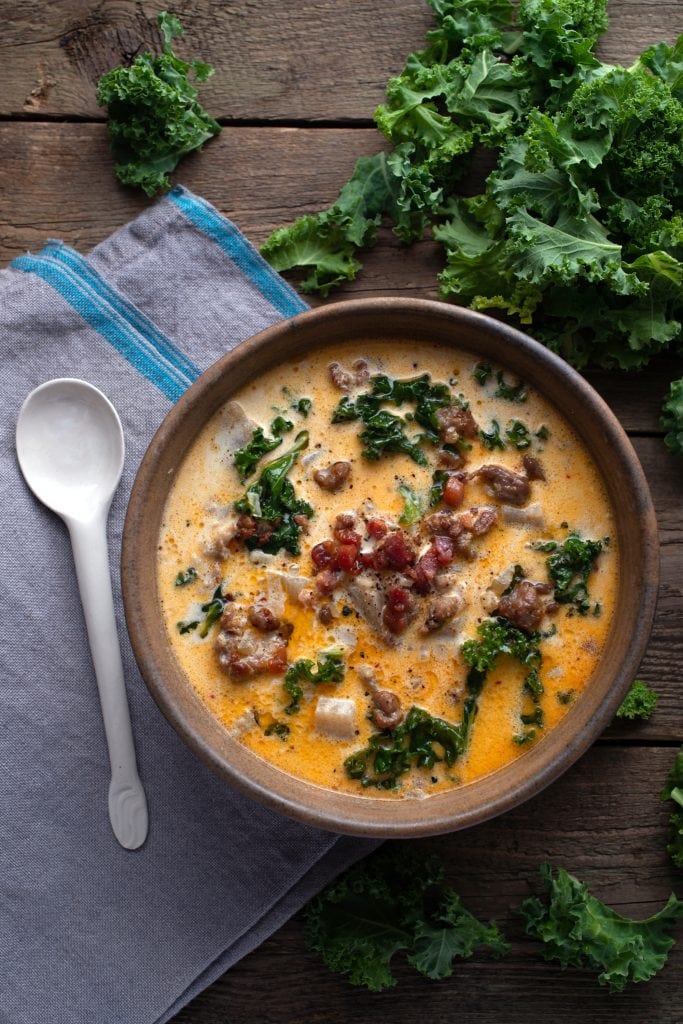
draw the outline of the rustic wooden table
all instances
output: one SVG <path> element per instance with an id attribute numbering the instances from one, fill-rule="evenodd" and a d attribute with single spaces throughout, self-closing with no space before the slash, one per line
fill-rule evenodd
<path id="1" fill-rule="evenodd" d="M 588 375 L 630 434 L 652 488 L 661 533 L 662 579 L 655 629 L 640 674 L 661 694 L 658 709 L 647 725 L 613 725 L 577 765 L 536 799 L 495 821 L 466 832 L 419 843 L 438 852 L 448 864 L 449 877 L 475 912 L 497 918 L 514 939 L 513 954 L 503 962 L 473 961 L 458 967 L 453 978 L 437 985 L 401 968 L 398 988 L 373 996 L 332 975 L 304 948 L 301 921 L 296 918 L 175 1017 L 175 1024 L 251 1024 L 255 1020 L 277 1024 L 386 1020 L 410 1024 L 417 1019 L 518 1024 L 542 1016 L 546 1021 L 683 1024 L 683 943 L 675 948 L 661 977 L 612 997 L 590 977 L 543 963 L 536 946 L 524 938 L 511 910 L 526 895 L 542 861 L 565 866 L 588 882 L 598 897 L 627 913 L 645 918 L 658 909 L 675 886 L 683 887 L 665 853 L 667 811 L 658 796 L 683 732 L 683 463 L 665 453 L 658 424 L 659 404 L 676 368 L 673 360 L 664 360 L 637 376 L 597 373 Z M 400 69 L 408 52 L 420 46 L 431 16 L 423 0 L 304 0 L 289 2 L 240 0 L 182 0 L 173 6 L 187 29 L 178 51 L 212 62 L 218 71 L 202 92 L 204 104 L 227 127 L 204 153 L 186 160 L 176 178 L 218 206 L 258 245 L 275 227 L 330 204 L 359 155 L 375 153 L 381 142 L 370 120 L 387 78 Z M 158 40 L 152 25 L 157 5 L 136 0 L 0 0 L 0 261 L 6 262 L 56 236 L 85 251 L 142 209 L 148 201 L 115 184 L 103 116 L 94 99 L 98 76 Z M 428 240 L 404 251 L 387 231 L 367 262 L 361 279 L 335 296 L 404 295 L 436 298 L 437 254 Z M 603 59 L 629 63 L 645 45 L 664 39 L 670 44 L 683 29 L 682 0 L 610 0 L 611 27 L 600 48 Z"/>

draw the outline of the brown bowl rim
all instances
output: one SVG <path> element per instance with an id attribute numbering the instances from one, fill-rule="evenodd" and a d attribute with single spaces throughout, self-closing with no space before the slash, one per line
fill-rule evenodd
<path id="1" fill-rule="evenodd" d="M 555 354 L 520 331 L 500 321 L 465 308 L 429 300 L 387 297 L 344 301 L 310 310 L 258 333 L 222 357 L 201 375 L 168 413 L 148 446 L 133 484 L 124 526 L 121 565 L 124 607 L 132 647 L 145 682 L 166 719 L 200 758 L 231 784 L 270 807 L 300 821 L 343 834 L 389 838 L 432 835 L 469 827 L 495 817 L 537 794 L 571 766 L 608 725 L 635 676 L 651 631 L 658 591 L 659 553 L 656 517 L 645 476 L 626 433 L 605 402 L 577 372 Z M 251 752 L 221 726 L 192 690 L 171 651 L 161 615 L 156 583 L 156 545 L 145 545 L 152 509 L 158 529 L 173 468 L 165 464 L 187 421 L 200 411 L 203 423 L 243 383 L 291 355 L 333 343 L 335 330 L 355 338 L 416 337 L 407 325 L 425 321 L 454 330 L 454 347 L 474 352 L 472 345 L 457 338 L 458 328 L 470 326 L 482 330 L 483 348 L 501 346 L 504 354 L 483 354 L 530 382 L 547 398 L 549 381 L 568 402 L 555 402 L 561 415 L 570 420 L 572 409 L 585 408 L 586 421 L 594 422 L 601 443 L 591 448 L 614 506 L 615 481 L 599 463 L 608 454 L 629 496 L 626 524 L 636 528 L 638 544 L 628 552 L 631 604 L 621 591 L 606 649 L 620 641 L 624 653 L 615 674 L 603 669 L 604 657 L 595 673 L 598 678 L 610 676 L 609 685 L 603 682 L 599 698 L 587 690 L 558 724 L 534 747 L 500 770 L 448 792 L 421 799 L 396 799 L 340 793 L 289 775 Z M 184 441 L 173 463 L 177 465 L 196 436 L 196 429 Z M 207 407 L 205 398 L 233 379 L 220 399 Z M 236 371 L 256 360 L 261 366 L 241 379 Z M 397 314 L 407 327 L 386 329 L 391 316 Z M 622 507 L 616 517 L 622 545 L 625 531 Z M 590 442 L 586 425 L 574 423 L 584 442 Z M 625 628 L 616 611 L 629 611 Z M 544 386 L 534 382 L 537 376 L 544 376 Z M 506 777 L 502 792 L 496 783 Z"/>

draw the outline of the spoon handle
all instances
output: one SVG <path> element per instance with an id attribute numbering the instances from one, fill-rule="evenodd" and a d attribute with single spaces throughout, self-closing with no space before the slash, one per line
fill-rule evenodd
<path id="1" fill-rule="evenodd" d="M 67 521 L 72 545 L 77 577 L 97 683 L 112 773 L 108 802 L 111 825 L 120 844 L 127 849 L 136 849 L 144 843 L 148 828 L 148 815 L 145 795 L 138 773 L 113 602 L 106 532 L 108 508 L 104 508 L 92 519 L 85 522 L 71 519 Z"/>

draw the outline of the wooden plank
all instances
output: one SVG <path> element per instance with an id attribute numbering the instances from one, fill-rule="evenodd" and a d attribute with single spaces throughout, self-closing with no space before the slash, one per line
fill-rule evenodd
<path id="1" fill-rule="evenodd" d="M 146 197 L 118 185 L 114 178 L 104 126 L 87 124 L 17 123 L 0 123 L 0 146 L 3 153 L 4 180 L 0 196 L 0 263 L 4 264 L 27 249 L 38 249 L 48 237 L 58 237 L 85 252 L 148 205 Z M 229 128 L 201 153 L 185 161 L 175 176 L 230 216 L 256 245 L 260 244 L 274 228 L 288 223 L 305 213 L 312 213 L 332 203 L 359 156 L 377 152 L 382 140 L 374 130 L 262 128 Z M 331 301 L 381 295 L 399 295 L 438 299 L 437 275 L 442 265 L 437 245 L 426 240 L 406 249 L 387 228 L 382 230 L 379 245 L 365 257 L 365 269 L 357 280 L 334 295 Z M 590 374 L 590 378 L 630 431 L 657 431 L 660 406 L 670 380 L 679 375 L 674 359 L 661 359 L 645 374 Z M 471 192 L 477 190 L 479 178 L 470 177 Z"/>
<path id="2" fill-rule="evenodd" d="M 48 236 L 59 236 L 84 251 L 145 207 L 148 201 L 114 184 L 103 125 L 0 124 L 0 144 L 9 164 L 6 185 L 0 197 L 0 243 L 5 260 L 29 248 L 38 248 Z M 241 129 L 228 129 L 206 152 L 187 161 L 179 177 L 231 216 L 256 243 L 264 239 L 273 227 L 330 203 L 357 156 L 375 151 L 375 132 L 347 130 Z M 661 704 L 652 721 L 644 726 L 616 726 L 609 735 L 645 739 L 675 739 L 683 736 L 683 707 L 680 678 L 683 659 L 683 538 L 681 528 L 681 471 L 679 461 L 666 453 L 660 439 L 643 437 L 634 442 L 653 490 L 662 534 L 662 585 L 655 629 L 642 669 L 642 675 L 661 693 Z M 434 245 L 425 241 L 406 251 L 387 230 L 376 250 L 369 255 L 365 274 L 336 297 L 396 294 L 437 298 L 435 282 L 440 263 Z M 656 431 L 660 398 L 676 369 L 674 359 L 657 363 L 653 370 L 634 375 L 600 373 L 593 376 L 598 388 L 631 432 Z"/>
<path id="3" fill-rule="evenodd" d="M 218 71 L 202 90 L 203 103 L 217 117 L 228 119 L 280 119 L 369 120 L 376 105 L 383 100 L 386 80 L 401 69 L 409 52 L 423 46 L 425 32 L 433 20 L 424 0 L 354 0 L 353 5 L 341 5 L 322 0 L 302 0 L 284 5 L 278 0 L 234 0 L 229 4 L 198 0 L 192 4 L 180 3 L 174 7 L 186 27 L 186 36 L 178 45 L 179 54 L 211 62 Z M 22 114 L 103 118 L 95 99 L 96 82 L 102 73 L 131 59 L 138 51 L 159 44 L 154 21 L 160 5 L 144 0 L 55 0 L 47 5 L 40 0 L 1 0 L 3 31 L 0 47 L 0 115 Z M 679 1 L 610 0 L 611 26 L 599 49 L 604 60 L 630 63 L 643 47 L 663 39 L 671 43 L 683 27 Z"/>
<path id="4" fill-rule="evenodd" d="M 374 1024 L 378 1021 L 413 1024 L 418 1017 L 437 1024 L 465 1021 L 469 1024 L 525 1024 L 535 1019 L 572 1024 L 644 1024 L 681 1024 L 680 990 L 683 953 L 681 926 L 677 930 L 679 941 L 662 973 L 653 981 L 631 987 L 624 996 L 611 995 L 590 976 L 570 969 L 565 972 L 540 958 L 538 944 L 525 937 L 514 909 L 536 884 L 539 864 L 546 862 L 565 867 L 588 884 L 597 897 L 626 914 L 643 918 L 655 913 L 682 881 L 665 854 L 667 810 L 658 797 L 675 752 L 665 749 L 593 749 L 561 779 L 534 800 L 496 820 L 470 830 L 417 843 L 421 850 L 437 852 L 446 863 L 448 878 L 476 914 L 495 918 L 514 943 L 511 957 L 497 962 L 478 959 L 458 965 L 453 977 L 439 983 L 425 981 L 408 967 L 398 967 L 399 986 L 378 995 L 354 988 L 338 976 L 330 974 L 315 955 L 305 950 L 301 918 L 295 919 L 174 1018 L 174 1024 L 251 1024 L 256 1018 L 268 1024 Z"/>

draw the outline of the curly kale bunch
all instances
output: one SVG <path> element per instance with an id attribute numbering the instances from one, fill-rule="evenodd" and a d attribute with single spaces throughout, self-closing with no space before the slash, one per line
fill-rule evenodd
<path id="1" fill-rule="evenodd" d="M 490 957 L 498 958 L 508 954 L 510 946 L 494 922 L 482 923 L 465 908 L 456 892 L 443 882 L 444 871 L 438 860 L 404 844 L 386 846 L 349 870 L 329 886 L 308 905 L 305 914 L 305 934 L 307 946 L 317 952 L 330 970 L 346 976 L 351 983 L 376 992 L 397 985 L 391 963 L 399 952 L 404 953 L 409 963 L 423 976 L 437 981 L 452 975 L 455 960 L 470 959 L 478 948 L 484 949 Z"/>
<path id="2" fill-rule="evenodd" d="M 117 177 L 123 184 L 142 188 L 150 196 L 170 187 L 168 176 L 184 155 L 199 148 L 221 130 L 220 125 L 205 112 L 197 100 L 198 94 L 188 77 L 191 71 L 197 83 L 205 81 L 215 72 L 211 66 L 199 61 L 185 62 L 175 55 L 172 49 L 172 40 L 184 33 L 179 20 L 172 14 L 161 12 L 157 19 L 163 42 L 162 54 L 157 56 L 147 52 L 137 56 L 130 66 L 116 68 L 105 74 L 98 83 L 97 102 L 109 110 L 108 128 Z"/>
<path id="3" fill-rule="evenodd" d="M 530 332 L 577 367 L 639 369 L 662 350 L 680 348 L 683 332 L 683 35 L 672 48 L 663 43 L 649 48 L 629 69 L 600 63 L 593 50 L 608 25 L 604 0 L 473 0 L 428 0 L 437 20 L 424 49 L 410 55 L 401 74 L 387 84 L 387 102 L 374 113 L 377 126 L 393 146 L 390 152 L 362 158 L 331 208 L 273 232 L 262 251 L 278 271 L 301 266 L 309 271 L 300 287 L 327 295 L 332 288 L 354 278 L 361 268 L 357 252 L 374 244 L 383 217 L 405 243 L 421 238 L 427 228 L 443 246 L 445 267 L 440 275 L 441 296 L 480 310 L 495 310 L 532 327 Z M 497 152 L 497 164 L 480 195 L 464 199 L 457 185 L 480 147 Z M 683 454 L 683 381 L 675 381 L 664 407 L 663 425 L 669 450 Z"/>

